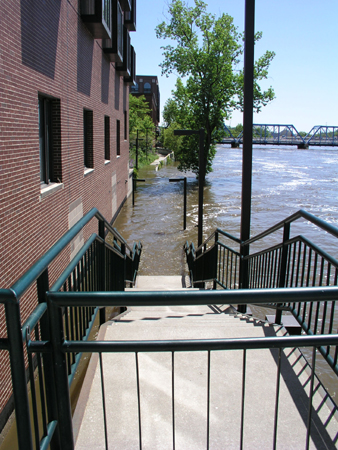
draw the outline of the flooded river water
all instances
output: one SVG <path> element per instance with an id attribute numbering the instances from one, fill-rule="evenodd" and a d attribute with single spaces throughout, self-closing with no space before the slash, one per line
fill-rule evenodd
<path id="1" fill-rule="evenodd" d="M 134 207 L 131 198 L 126 202 L 114 224 L 130 245 L 135 241 L 142 241 L 143 245 L 139 275 L 186 275 L 186 269 L 183 247 L 185 241 L 193 242 L 197 246 L 198 200 L 198 185 L 194 174 L 178 172 L 176 164 L 164 166 L 158 171 L 152 166 L 139 170 L 139 178 L 147 180 L 138 183 Z M 301 209 L 305 210 L 338 227 L 338 204 L 337 197 L 338 175 L 338 150 L 331 148 L 311 148 L 307 150 L 299 150 L 293 146 L 254 146 L 253 159 L 251 236 L 256 235 Z M 207 175 L 204 197 L 203 239 L 205 239 L 218 227 L 239 238 L 240 233 L 242 150 L 220 145 L 213 163 L 213 172 Z M 303 221 L 298 221 L 291 226 L 291 235 L 302 234 L 335 257 L 338 258 L 338 247 L 336 239 L 314 226 Z M 334 398 L 338 393 L 337 378 L 326 364 L 318 362 L 317 369 L 330 393 Z M 177 178 L 187 176 L 187 229 L 183 232 L 183 182 L 170 183 L 168 178 Z M 253 315 L 264 318 L 266 310 L 253 307 Z M 269 244 L 280 242 L 281 233 L 270 240 Z"/>
<path id="2" fill-rule="evenodd" d="M 198 200 L 198 185 L 194 174 L 179 172 L 175 164 L 162 167 L 158 172 L 152 166 L 139 170 L 139 177 L 147 182 L 138 182 L 134 208 L 130 197 L 127 201 L 114 224 L 129 243 L 141 240 L 144 247 L 140 268 L 140 275 L 183 275 L 185 267 L 182 249 L 185 240 L 197 242 Z M 338 151 L 331 148 L 319 148 L 300 150 L 292 146 L 254 147 L 253 154 L 252 209 L 251 236 L 256 235 L 300 209 L 304 209 L 332 224 L 338 225 L 338 207 L 337 196 L 338 174 Z M 205 239 L 218 227 L 239 238 L 240 230 L 242 149 L 232 149 L 228 146 L 219 146 L 213 165 L 213 172 L 207 175 L 204 197 L 203 239 Z M 291 228 L 291 234 L 301 233 L 338 258 L 338 245 L 331 237 L 314 226 L 301 222 L 296 222 Z M 187 229 L 183 232 L 183 182 L 170 183 L 169 178 L 187 176 Z"/>

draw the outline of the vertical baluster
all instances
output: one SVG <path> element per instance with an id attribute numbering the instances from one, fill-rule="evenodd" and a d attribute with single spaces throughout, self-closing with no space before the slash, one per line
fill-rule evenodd
<path id="1" fill-rule="evenodd" d="M 267 287 L 272 288 L 273 286 L 274 273 L 275 265 L 275 250 L 273 250 L 271 254 L 271 266 L 270 277 L 269 286 Z"/>
<path id="2" fill-rule="evenodd" d="M 292 267 L 290 277 L 290 287 L 295 287 L 293 286 L 294 280 L 295 269 L 296 253 L 296 243 L 295 241 L 292 245 Z"/>
<path id="3" fill-rule="evenodd" d="M 251 259 L 252 263 L 252 274 L 251 289 L 254 289 L 256 286 L 256 281 L 257 263 L 256 258 L 253 258 Z"/>
<path id="4" fill-rule="evenodd" d="M 240 438 L 240 450 L 244 449 L 243 448 L 244 428 L 244 419 L 245 399 L 245 391 L 246 371 L 246 349 L 243 349 L 243 359 L 242 380 L 242 388 L 241 417 Z"/>
<path id="5" fill-rule="evenodd" d="M 103 412 L 104 426 L 105 442 L 105 446 L 106 450 L 108 450 L 108 442 L 107 423 L 106 407 L 105 396 L 104 378 L 103 367 L 102 354 L 100 351 L 99 355 L 100 367 L 101 385 L 102 405 Z"/>
<path id="6" fill-rule="evenodd" d="M 174 353 L 172 350 L 172 421 L 173 441 L 173 450 L 175 450 L 175 368 Z"/>
<path id="7" fill-rule="evenodd" d="M 226 272 L 226 286 L 228 289 L 229 283 L 229 251 L 227 248 L 227 257 Z"/>
<path id="8" fill-rule="evenodd" d="M 141 421 L 141 413 L 140 394 L 140 388 L 139 369 L 138 354 L 139 353 L 135 352 L 136 366 L 136 372 L 137 390 L 138 410 L 138 415 L 139 435 L 139 449 L 142 450 L 142 446 Z"/>
<path id="9" fill-rule="evenodd" d="M 285 286 L 283 287 L 288 287 L 289 285 L 290 270 L 291 260 L 291 256 L 292 250 L 290 246 L 289 249 L 287 256 L 287 261 L 285 277 Z"/>
<path id="10" fill-rule="evenodd" d="M 316 253 L 315 252 L 314 258 L 314 262 L 312 278 L 312 285 L 315 286 L 317 273 L 318 254 Z M 312 321 L 313 303 L 314 302 L 311 302 L 309 312 L 309 321 L 308 323 L 311 330 Z M 316 321 L 314 325 L 315 327 L 316 330 Z"/>
<path id="11" fill-rule="evenodd" d="M 310 278 L 312 262 L 312 248 L 309 248 L 309 262 L 307 268 L 307 272 L 306 287 L 309 287 L 310 283 Z"/>
<path id="12" fill-rule="evenodd" d="M 296 280 L 295 287 L 298 287 L 299 279 L 300 265 L 301 255 L 302 243 L 303 242 L 299 241 L 298 246 L 297 267 L 296 272 Z M 295 303 L 294 306 L 293 308 L 295 308 Z"/>
<path id="13" fill-rule="evenodd" d="M 266 278 L 265 287 L 268 288 L 270 283 L 271 271 L 271 252 L 268 252 L 267 257 L 266 274 Z"/>
<path id="14" fill-rule="evenodd" d="M 302 269 L 301 278 L 301 282 L 300 286 L 303 287 L 304 285 L 305 269 L 306 265 L 306 261 L 307 247 L 305 243 L 304 245 L 303 254 Z"/>
<path id="15" fill-rule="evenodd" d="M 316 303 L 316 312 L 315 316 L 314 331 L 313 331 L 315 335 L 317 332 L 317 331 L 319 320 L 319 315 L 321 306 L 321 302 L 319 301 L 317 302 Z"/>
<path id="16" fill-rule="evenodd" d="M 210 429 L 210 350 L 208 350 L 208 362 L 207 389 L 207 450 L 209 450 Z"/>
<path id="17" fill-rule="evenodd" d="M 36 355 L 39 385 L 40 397 L 41 411 L 42 423 L 43 431 L 43 435 L 46 436 L 48 431 L 47 430 L 47 412 L 46 405 L 45 392 L 44 381 L 42 365 L 41 355 L 42 354 L 38 353 Z M 35 339 L 36 341 L 40 339 L 38 327 L 37 325 L 35 328 Z"/>
<path id="18" fill-rule="evenodd" d="M 327 313 L 328 303 L 326 300 L 324 303 L 322 321 L 321 334 L 325 334 L 326 318 Z M 328 263 L 327 269 L 326 280 L 326 286 L 329 286 L 330 284 L 330 277 L 331 267 L 331 263 Z M 329 325 L 330 327 L 330 324 Z"/>
<path id="19" fill-rule="evenodd" d="M 255 257 L 256 263 L 256 268 L 257 266 L 256 273 L 256 278 L 255 287 L 258 288 L 259 288 L 260 271 L 260 257 L 258 256 L 259 257 Z"/>
<path id="20" fill-rule="evenodd" d="M 263 270 L 263 266 L 264 260 L 262 255 L 260 255 L 258 256 L 259 266 L 259 274 L 257 287 L 260 288 L 262 288 L 262 284 Z"/>
<path id="21" fill-rule="evenodd" d="M 311 432 L 312 416 L 312 405 L 314 386 L 315 367 L 316 357 L 316 348 L 314 347 L 313 346 L 312 359 L 311 377 L 310 384 L 309 400 L 308 409 L 307 429 L 306 444 L 306 450 L 309 450 Z"/>
<path id="22" fill-rule="evenodd" d="M 225 269 L 225 248 L 223 249 L 222 264 L 223 268 L 222 279 L 222 285 L 226 284 L 224 283 Z"/>
<path id="23" fill-rule="evenodd" d="M 268 255 L 264 254 L 262 256 L 262 264 L 261 281 L 261 288 L 265 288 L 266 287 L 265 284 L 266 264 L 267 266 L 267 256 Z"/>
<path id="24" fill-rule="evenodd" d="M 34 433 L 35 445 L 37 450 L 40 448 L 40 442 L 39 444 L 40 439 L 38 419 L 37 404 L 37 399 L 36 395 L 35 382 L 33 364 L 33 359 L 32 355 L 28 350 L 28 342 L 27 340 L 28 366 L 29 372 L 30 386 L 31 402 L 33 415 Z M 27 339 L 30 339 L 29 330 L 27 330 Z"/>
<path id="25" fill-rule="evenodd" d="M 231 253 L 231 262 L 230 277 L 230 289 L 234 288 L 233 287 L 233 282 L 232 284 L 233 276 L 233 257 L 234 255 L 232 251 Z"/>
<path id="26" fill-rule="evenodd" d="M 236 284 L 236 282 L 238 287 L 239 286 L 239 282 L 237 282 L 237 277 L 237 273 L 238 273 L 237 269 L 239 262 L 239 258 L 237 254 L 235 257 L 235 273 L 234 278 L 235 282 L 234 289 Z"/>
<path id="27" fill-rule="evenodd" d="M 279 402 L 280 384 L 281 366 L 281 362 L 282 348 L 278 348 L 278 362 L 277 373 L 276 388 L 275 405 L 274 426 L 274 428 L 273 449 L 276 450 L 277 440 L 278 419 Z"/>

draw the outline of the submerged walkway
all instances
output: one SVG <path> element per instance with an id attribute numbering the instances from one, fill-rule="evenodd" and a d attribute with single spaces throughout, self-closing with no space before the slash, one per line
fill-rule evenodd
<path id="1" fill-rule="evenodd" d="M 238 314 L 228 305 L 216 306 L 164 307 L 130 307 L 124 314 L 102 326 L 98 335 L 98 340 L 144 340 L 201 339 L 271 336 L 285 333 L 285 329 Z M 175 449 L 207 449 L 207 379 L 208 375 L 207 352 L 176 352 L 174 362 Z M 140 409 L 142 431 L 142 449 L 173 449 L 172 402 L 172 353 L 161 353 L 139 353 Z M 107 421 L 108 448 L 122 450 L 140 449 L 135 354 L 102 354 Z M 210 399 L 210 449 L 240 449 L 240 435 L 242 388 L 243 350 L 211 352 Z M 246 382 L 244 420 L 244 449 L 273 449 L 273 442 L 277 368 L 277 352 L 273 350 L 249 350 L 246 356 Z M 308 396 L 310 384 L 310 372 L 299 350 L 286 349 L 283 354 L 278 421 L 277 449 L 305 449 Z M 105 448 L 105 442 L 99 357 L 93 354 L 74 417 L 74 426 L 77 450 Z M 310 448 L 327 449 L 336 449 L 338 433 L 338 416 L 329 398 L 316 379 L 316 392 L 313 404 L 313 421 Z M 138 289 L 177 289 L 182 286 L 181 277 L 139 277 Z"/>

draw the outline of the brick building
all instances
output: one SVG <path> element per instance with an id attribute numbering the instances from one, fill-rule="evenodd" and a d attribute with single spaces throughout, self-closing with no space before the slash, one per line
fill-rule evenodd
<path id="1" fill-rule="evenodd" d="M 131 87 L 130 91 L 132 95 L 138 96 L 144 95 L 148 103 L 151 110 L 151 117 L 155 126 L 157 127 L 160 121 L 160 94 L 158 80 L 157 76 L 152 76 L 148 75 L 146 76 L 140 75 L 136 75 L 136 83 Z"/>
<path id="2" fill-rule="evenodd" d="M 129 87 L 135 80 L 135 54 L 130 42 L 130 31 L 136 30 L 136 0 L 2 0 L 0 4 L 0 138 L 0 243 L 1 247 L 0 288 L 8 288 L 81 217 L 95 205 L 107 220 L 112 220 L 131 191 L 128 132 Z M 11 384 L 7 356 L 0 352 L 1 380 L 0 413 L 0 431 L 10 411 Z M 97 223 L 92 222 L 63 255 L 56 261 L 50 276 L 52 282 L 61 272 L 87 236 L 97 229 Z M 20 303 L 22 322 L 36 305 L 36 294 L 33 290 Z M 3 317 L 4 311 L 0 308 L 0 338 L 6 336 Z"/>

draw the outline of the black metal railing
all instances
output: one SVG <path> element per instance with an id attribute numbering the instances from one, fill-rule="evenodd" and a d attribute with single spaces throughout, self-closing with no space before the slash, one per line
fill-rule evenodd
<path id="1" fill-rule="evenodd" d="M 255 289 L 328 286 L 337 285 L 338 271 L 338 261 L 333 257 L 303 236 L 299 235 L 290 237 L 291 224 L 300 219 L 304 219 L 338 239 L 338 229 L 324 221 L 303 210 L 301 210 L 261 233 L 244 242 L 224 231 L 217 229 L 196 251 L 193 244 L 184 244 L 192 285 L 200 286 L 203 282 L 212 281 L 214 289 L 218 288 L 229 289 Z M 333 328 L 338 325 L 338 315 L 335 311 L 335 300 L 310 306 L 306 302 L 297 304 L 289 303 L 277 304 L 271 300 L 265 305 L 276 309 L 276 323 L 281 323 L 282 311 L 287 310 L 291 312 L 298 321 L 306 333 L 311 334 L 332 333 Z M 282 240 L 278 244 L 250 254 L 248 249 L 253 245 L 264 247 L 263 240 L 278 232 L 282 234 Z M 328 348 L 323 356 L 332 364 Z"/>
<path id="2" fill-rule="evenodd" d="M 55 345 L 51 346 L 52 320 L 46 297 L 46 291 L 69 293 L 83 292 L 112 291 L 123 291 L 126 283 L 132 284 L 135 280 L 142 247 L 140 243 L 130 248 L 121 236 L 104 218 L 98 211 L 94 208 L 80 220 L 9 289 L 0 289 L 0 302 L 5 308 L 7 331 L 7 337 L 0 339 L 0 350 L 8 352 L 11 368 L 14 403 L 19 449 L 28 449 L 67 448 L 60 445 L 61 439 L 62 421 L 71 420 L 71 410 L 60 410 L 58 403 L 61 388 L 55 381 Z M 63 339 L 84 341 L 88 340 L 99 311 L 101 324 L 105 319 L 105 309 L 100 307 L 95 300 L 90 305 L 74 305 L 57 310 L 57 316 L 62 323 Z M 50 288 L 49 273 L 55 261 L 88 223 L 95 217 L 98 221 L 98 234 L 93 233 L 56 281 Z M 62 368 L 68 377 L 64 380 L 68 390 L 72 383 L 82 355 L 82 352 L 69 352 L 64 359 Z M 34 303 L 35 288 L 37 305 L 26 321 L 22 323 L 21 302 L 28 298 Z M 29 346 L 32 341 L 36 343 L 35 351 L 30 351 Z M 112 238 L 112 245 L 106 239 L 107 230 Z"/>
<path id="3" fill-rule="evenodd" d="M 77 305 L 89 307 L 98 301 L 101 307 L 110 305 L 143 306 L 203 305 L 214 304 L 245 304 L 250 297 L 250 303 L 264 304 L 272 297 L 276 303 L 293 303 L 298 304 L 305 301 L 313 304 L 319 301 L 331 301 L 338 297 L 338 287 L 327 287 L 325 288 L 310 288 L 251 290 L 201 290 L 197 296 L 195 292 L 120 292 L 113 293 L 101 292 L 93 295 L 85 292 L 48 292 L 47 295 L 51 318 L 51 346 L 55 360 L 55 384 L 61 388 L 58 397 L 58 407 L 63 411 L 69 409 L 69 395 L 66 381 L 66 358 L 68 354 L 79 352 L 99 353 L 100 359 L 102 403 L 104 423 L 103 429 L 105 434 L 105 448 L 115 443 L 109 441 L 107 420 L 108 406 L 105 401 L 104 375 L 102 367 L 102 353 L 135 353 L 138 413 L 139 448 L 142 449 L 142 421 L 140 410 L 141 386 L 138 367 L 138 354 L 145 352 L 172 352 L 172 377 L 171 402 L 173 406 L 172 415 L 172 448 L 175 448 L 175 356 L 177 352 L 187 352 L 204 351 L 208 354 L 206 371 L 208 375 L 206 412 L 207 422 L 206 448 L 209 448 L 210 412 L 210 378 L 212 374 L 210 359 L 211 352 L 219 351 L 243 351 L 241 397 L 237 400 L 241 405 L 240 429 L 238 439 L 240 443 L 239 448 L 243 448 L 246 399 L 245 394 L 251 387 L 249 381 L 246 377 L 248 352 L 257 349 L 277 349 L 277 376 L 275 392 L 273 436 L 273 449 L 278 445 L 279 405 L 284 401 L 280 393 L 280 384 L 287 366 L 291 365 L 283 356 L 283 349 L 289 348 L 308 347 L 312 350 L 312 360 L 309 392 L 306 405 L 300 414 L 306 417 L 306 436 L 304 440 L 304 448 L 309 448 L 313 424 L 318 421 L 317 412 L 313 408 L 313 395 L 317 388 L 314 383 L 315 377 L 315 369 L 316 349 L 331 348 L 335 356 L 334 372 L 338 373 L 337 358 L 338 334 L 316 336 L 244 338 L 232 339 L 214 339 L 155 341 L 98 341 L 64 340 L 64 328 L 59 311 Z M 74 449 L 71 421 L 63 420 L 61 449 Z M 28 341 L 28 352 L 38 351 L 48 347 L 46 342 Z"/>

